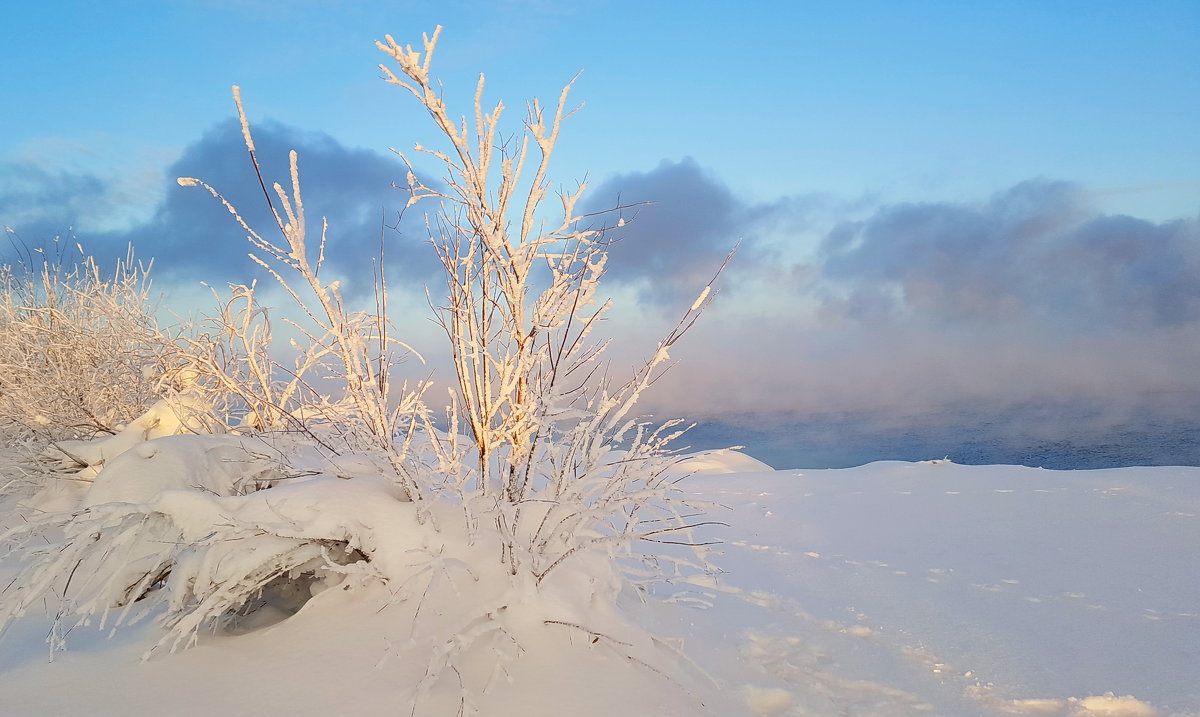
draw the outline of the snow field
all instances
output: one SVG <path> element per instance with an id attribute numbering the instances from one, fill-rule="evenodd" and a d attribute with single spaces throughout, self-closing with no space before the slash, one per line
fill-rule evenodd
<path id="1" fill-rule="evenodd" d="M 258 492 L 238 510 L 274 512 L 331 536 L 352 511 L 365 524 L 394 526 L 357 542 L 361 551 L 390 551 L 391 570 L 415 573 L 403 586 L 342 577 L 290 616 L 286 611 L 234 628 L 200 632 L 194 649 L 137 659 L 163 638 L 162 628 L 143 621 L 113 635 L 79 626 L 69 635 L 70 648 L 51 663 L 44 661 L 47 618 L 34 612 L 14 623 L 0 645 L 0 692 L 14 714 L 131 714 L 170 704 L 177 715 L 246 708 L 298 715 L 408 713 L 421 693 L 415 714 L 454 714 L 465 700 L 483 715 L 672 715 L 1058 715 L 1064 717 L 1180 717 L 1200 713 L 1200 620 L 1195 601 L 1200 585 L 1194 562 L 1200 539 L 1200 468 L 1149 468 L 1075 472 L 947 463 L 879 463 L 846 470 L 768 472 L 738 453 L 695 459 L 688 490 L 724 506 L 714 516 L 731 527 L 707 528 L 725 541 L 715 562 L 726 572 L 716 581 L 688 575 L 653 588 L 647 601 L 599 562 L 583 561 L 558 588 L 536 595 L 478 567 L 496 562 L 463 552 L 460 539 L 432 536 L 413 519 L 362 513 L 401 510 L 364 481 L 334 479 L 311 496 L 283 487 Z M 429 682 L 430 665 L 462 644 L 459 667 Z M 137 460 L 152 463 L 181 439 L 151 441 Z M 414 551 L 441 552 L 436 561 L 406 559 Z"/>

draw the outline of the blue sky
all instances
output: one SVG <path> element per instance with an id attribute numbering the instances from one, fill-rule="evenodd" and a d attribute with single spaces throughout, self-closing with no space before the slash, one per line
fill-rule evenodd
<path id="1" fill-rule="evenodd" d="M 588 177 L 598 207 L 616 197 L 656 201 L 613 262 L 613 289 L 645 317 L 666 314 L 735 239 L 747 240 L 723 304 L 694 342 L 695 368 L 678 371 L 664 392 L 806 408 L 887 400 L 900 403 L 1052 392 L 1103 394 L 1118 381 L 1135 395 L 1199 386 L 1200 288 L 1200 4 L 1193 2 L 918 2 L 770 3 L 497 1 L 389 2 L 181 0 L 174 2 L 57 2 L 6 8 L 0 123 L 0 221 L 31 243 L 69 230 L 92 246 L 135 240 L 142 255 L 158 255 L 163 286 L 192 281 L 187 264 L 215 268 L 240 251 L 234 243 L 202 260 L 195 244 L 232 232 L 223 213 L 178 196 L 175 172 L 235 180 L 239 161 L 228 86 L 238 83 L 265 140 L 311 152 L 331 213 L 347 231 L 377 235 L 378 207 L 388 202 L 389 148 L 431 138 L 431 127 L 403 93 L 380 81 L 374 40 L 386 33 L 413 44 L 437 24 L 445 26 L 436 71 L 461 109 L 480 70 L 489 76 L 489 95 L 517 109 L 528 96 L 553 97 L 564 81 L 583 69 L 573 97 L 587 104 L 565 129 L 554 176 L 565 183 Z M 731 365 L 771 378 L 734 388 L 720 367 Z"/>
<path id="2" fill-rule="evenodd" d="M 585 70 L 576 95 L 589 106 L 572 127 L 574 142 L 559 168 L 564 176 L 606 176 L 689 155 L 739 192 L 762 197 L 814 191 L 918 199 L 971 198 L 1034 176 L 1067 179 L 1104 194 L 1105 205 L 1163 220 L 1200 212 L 1200 164 L 1199 7 L 1194 2 L 830 3 L 765 3 L 589 2 L 235 2 L 182 0 L 177 2 L 58 2 L 7 10 L 4 90 L 10 109 L 0 120 L 0 154 L 22 153 L 67 168 L 130 160 L 146 152 L 145 164 L 171 156 L 229 113 L 228 85 L 242 84 L 255 114 L 328 134 L 351 146 L 378 149 L 407 141 L 421 126 L 400 95 L 379 83 L 373 40 L 386 33 L 415 42 L 437 23 L 445 26 L 442 74 L 449 86 L 469 90 L 474 72 L 486 71 L 499 95 L 510 100 L 550 95 L 577 70 Z M 54 142 L 87 145 L 87 158 Z"/>

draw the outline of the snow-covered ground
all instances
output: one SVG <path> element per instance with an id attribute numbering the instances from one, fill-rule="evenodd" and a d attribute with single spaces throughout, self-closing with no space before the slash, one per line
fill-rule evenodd
<path id="1" fill-rule="evenodd" d="M 722 539 L 719 584 L 670 584 L 657 591 L 673 601 L 622 599 L 629 615 L 664 639 L 639 652 L 565 627 L 533 649 L 520 649 L 505 675 L 474 695 L 478 713 L 487 717 L 650 715 L 1039 715 L 1127 717 L 1200 716 L 1200 468 L 1129 468 L 1094 471 L 1051 471 L 1018 467 L 886 462 L 848 469 L 771 471 L 746 456 L 728 454 L 696 462 L 688 490 L 721 504 L 711 536 Z M 0 640 L 0 713 L 6 715 L 133 714 L 405 715 L 413 713 L 411 694 L 429 662 L 408 639 L 411 628 L 385 592 L 326 590 L 292 617 L 255 632 L 203 636 L 194 649 L 138 660 L 163 634 L 151 619 L 109 635 L 86 627 L 71 632 L 68 650 L 48 662 L 46 616 L 30 615 L 16 621 Z M 415 714 L 456 714 L 458 689 L 444 678 Z M 453 618 L 454 605 L 431 606 L 436 615 Z M 0 564 L 0 584 L 7 584 L 14 566 Z M 679 643 L 694 667 L 672 651 Z"/>

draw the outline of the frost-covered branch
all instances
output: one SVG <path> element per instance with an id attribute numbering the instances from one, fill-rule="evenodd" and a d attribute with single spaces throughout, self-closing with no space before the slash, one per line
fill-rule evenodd
<path id="1" fill-rule="evenodd" d="M 279 396 L 273 398 L 273 377 L 261 361 L 250 361 L 248 378 L 257 388 L 254 394 L 264 399 L 251 406 L 254 412 L 275 423 L 287 412 L 286 403 L 303 385 L 303 375 L 333 356 L 345 395 L 353 408 L 355 417 L 380 453 L 386 457 L 397 480 L 411 500 L 422 499 L 422 488 L 406 461 L 403 446 L 396 438 L 414 425 L 412 416 L 424 410 L 419 390 L 409 390 L 407 383 L 394 387 L 391 375 L 393 366 L 398 360 L 392 353 L 397 347 L 409 352 L 409 347 L 388 334 L 386 286 L 380 268 L 376 280 L 377 311 L 374 315 L 347 309 L 337 281 L 325 282 L 320 276 L 328 235 L 328 225 L 323 219 L 315 262 L 309 258 L 307 218 L 302 197 L 298 155 L 295 151 L 289 153 L 290 186 L 287 190 L 277 182 L 270 185 L 283 215 L 277 209 L 270 192 L 265 192 L 283 239 L 282 245 L 255 231 L 217 190 L 199 179 L 182 177 L 178 181 L 181 186 L 201 186 L 222 202 L 245 232 L 253 251 L 248 255 L 274 278 L 316 329 L 305 333 L 311 343 L 290 379 L 284 383 Z M 266 191 L 239 88 L 234 87 L 234 96 L 251 165 Z M 297 278 L 306 291 L 304 295 L 289 276 Z M 256 339 L 242 330 L 241 342 Z M 246 296 L 241 297 L 252 303 L 252 295 Z"/>

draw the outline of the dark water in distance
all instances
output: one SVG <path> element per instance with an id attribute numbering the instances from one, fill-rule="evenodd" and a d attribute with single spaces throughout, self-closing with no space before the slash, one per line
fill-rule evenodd
<path id="1" fill-rule="evenodd" d="M 959 464 L 1006 464 L 1061 469 L 1090 469 L 1132 466 L 1173 465 L 1200 466 L 1200 393 L 1159 397 L 1140 406 L 1117 406 L 1100 403 L 1028 403 L 988 409 L 975 406 L 953 407 L 922 413 L 848 412 L 818 414 L 742 414 L 703 419 L 678 442 L 696 450 L 743 445 L 746 453 L 776 468 L 844 468 L 880 460 L 915 461 L 948 458 Z"/>

